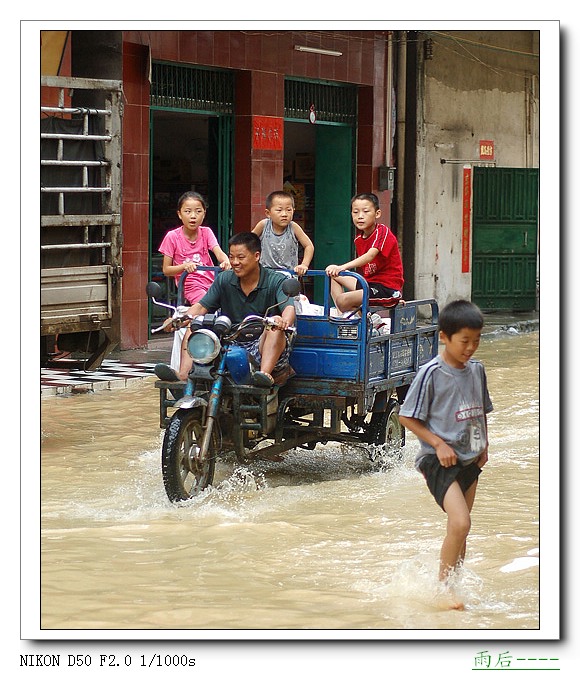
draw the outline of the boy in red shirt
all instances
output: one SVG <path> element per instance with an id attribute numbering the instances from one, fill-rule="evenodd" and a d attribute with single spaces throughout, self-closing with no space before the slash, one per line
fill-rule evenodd
<path id="1" fill-rule="evenodd" d="M 396 237 L 387 226 L 376 223 L 381 214 L 378 197 L 371 193 L 360 193 L 351 200 L 351 216 L 358 233 L 354 241 L 357 258 L 341 265 L 327 265 L 325 272 L 332 278 L 331 293 L 337 308 L 343 313 L 354 311 L 362 306 L 363 294 L 360 283 L 354 277 L 338 275 L 345 270 L 360 269 L 369 286 L 369 298 L 402 298 L 403 276 L 403 268 Z"/>

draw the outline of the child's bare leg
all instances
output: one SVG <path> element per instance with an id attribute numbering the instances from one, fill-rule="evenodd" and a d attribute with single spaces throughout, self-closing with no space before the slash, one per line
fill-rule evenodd
<path id="1" fill-rule="evenodd" d="M 334 305 L 340 310 L 336 301 L 338 296 L 343 293 L 343 289 L 340 283 L 338 278 L 332 278 L 330 282 L 330 288 L 331 296 L 334 302 Z"/>
<path id="2" fill-rule="evenodd" d="M 446 493 L 443 504 L 447 517 L 447 531 L 440 554 L 439 580 L 446 584 L 451 575 L 464 559 L 466 546 L 466 541 L 471 525 L 470 508 L 458 482 L 453 482 Z M 450 592 L 452 599 L 450 607 L 456 609 L 463 609 L 463 603 L 460 599 L 455 597 L 454 593 Z M 470 500 L 472 506 L 475 489 Z M 474 484 L 468 491 L 473 490 Z"/>
<path id="3" fill-rule="evenodd" d="M 355 287 L 352 284 L 354 277 L 350 276 L 337 276 L 330 280 L 330 294 L 333 298 L 335 307 L 340 311 L 345 312 L 349 310 L 344 309 L 338 304 L 338 300 L 344 293 L 344 289 L 351 290 Z"/>
<path id="4" fill-rule="evenodd" d="M 457 567 L 463 556 L 466 540 L 471 524 L 470 511 L 465 498 L 458 483 L 454 481 L 446 493 L 443 504 L 447 517 L 447 532 L 441 549 L 439 578 L 443 581 L 447 579 L 451 572 Z"/>
<path id="5" fill-rule="evenodd" d="M 343 313 L 357 310 L 361 307 L 363 299 L 363 291 L 361 290 L 344 292 L 338 296 L 337 302 L 337 306 Z"/>
<path id="6" fill-rule="evenodd" d="M 179 376 L 180 380 L 186 381 L 193 364 L 193 361 L 187 350 L 187 343 L 191 334 L 189 331 L 184 334 L 181 347 L 180 363 Z"/>
<path id="7" fill-rule="evenodd" d="M 465 493 L 464 496 L 465 501 L 470 514 L 471 515 L 472 508 L 474 503 L 477 486 L 477 479 L 468 489 Z M 465 541 L 462 548 L 460 555 L 458 566 L 460 566 L 464 563 L 466 551 L 466 541 Z"/>
<path id="8" fill-rule="evenodd" d="M 363 297 L 363 290 L 356 290 L 356 279 L 353 277 L 337 277 L 331 280 L 331 294 L 337 308 L 343 313 L 356 310 L 361 306 Z"/>

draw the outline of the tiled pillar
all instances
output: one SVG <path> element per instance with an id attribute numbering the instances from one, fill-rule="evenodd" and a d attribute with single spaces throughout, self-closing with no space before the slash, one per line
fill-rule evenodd
<path id="1" fill-rule="evenodd" d="M 362 87 L 359 91 L 357 157 L 357 178 L 356 189 L 357 193 L 366 192 L 375 193 L 379 199 L 382 213 L 380 221 L 390 226 L 391 222 L 391 191 L 379 191 L 379 167 L 385 163 L 385 88 L 379 84 L 373 87 Z"/>
<path id="2" fill-rule="evenodd" d="M 121 349 L 145 347 L 148 341 L 148 302 L 145 291 L 148 275 L 149 241 L 149 82 L 147 78 L 148 58 L 148 47 L 131 43 L 123 43 L 123 85 L 124 89 L 122 181 L 123 190 L 121 219 L 123 235 L 122 264 L 124 271 L 122 282 Z"/>
<path id="3" fill-rule="evenodd" d="M 253 126 L 253 116 L 271 116 L 284 119 L 284 75 L 260 71 L 243 71 L 238 73 L 236 85 L 237 98 L 236 103 L 235 138 L 234 223 L 234 232 L 249 231 L 264 217 L 265 199 L 270 192 L 282 188 L 284 150 L 254 149 L 252 144 Z"/>

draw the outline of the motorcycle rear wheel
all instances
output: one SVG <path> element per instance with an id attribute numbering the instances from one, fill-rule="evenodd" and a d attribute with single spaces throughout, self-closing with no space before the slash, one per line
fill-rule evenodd
<path id="1" fill-rule="evenodd" d="M 393 464 L 401 462 L 403 458 L 403 452 L 402 448 L 405 443 L 405 431 L 399 420 L 399 404 L 396 400 L 391 398 L 388 402 L 385 412 L 376 412 L 372 414 L 370 422 L 370 432 L 369 443 L 376 446 L 380 446 L 385 448 L 385 452 L 389 463 Z"/>
<path id="2" fill-rule="evenodd" d="M 369 425 L 368 441 L 372 444 L 377 445 L 386 445 L 392 448 L 397 449 L 404 445 L 404 429 L 401 424 L 399 418 L 399 405 L 397 401 L 393 399 L 389 399 L 387 407 L 384 411 L 372 413 Z"/>
<path id="3" fill-rule="evenodd" d="M 216 456 L 219 447 L 217 432 L 213 430 L 205 461 L 199 461 L 196 455 L 202 442 L 203 432 L 202 413 L 197 409 L 177 411 L 173 416 L 165 432 L 162 449 L 162 473 L 165 490 L 170 501 L 174 502 L 191 499 L 213 482 Z"/>

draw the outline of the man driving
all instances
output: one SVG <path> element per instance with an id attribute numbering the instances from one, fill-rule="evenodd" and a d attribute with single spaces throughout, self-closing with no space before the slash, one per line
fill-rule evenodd
<path id="1" fill-rule="evenodd" d="M 239 323 L 247 316 L 253 314 L 263 316 L 271 308 L 277 308 L 278 314 L 273 316 L 277 327 L 264 330 L 259 337 L 246 343 L 240 343 L 248 353 L 253 370 L 253 384 L 262 387 L 284 384 L 294 373 L 289 364 L 290 346 L 285 330 L 295 322 L 294 301 L 283 292 L 282 286 L 288 275 L 260 265 L 261 245 L 259 237 L 251 232 L 239 232 L 229 240 L 229 258 L 232 270 L 220 272 L 206 294 L 186 311 L 192 317 L 219 310 L 235 324 Z M 154 371 L 161 380 L 186 380 L 192 365 L 192 360 L 187 351 L 187 341 L 192 333 L 188 330 L 182 343 L 179 376 L 167 364 L 158 364 Z"/>

